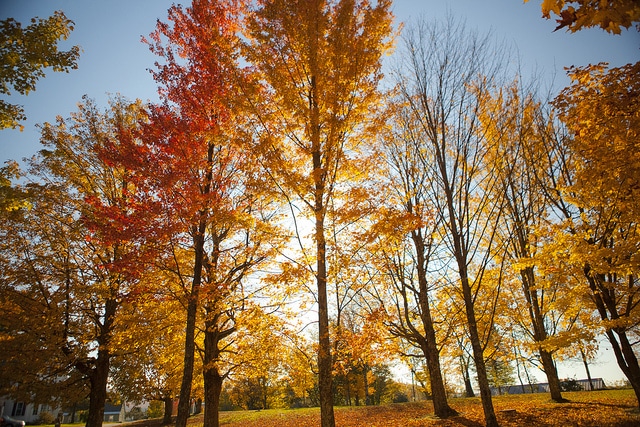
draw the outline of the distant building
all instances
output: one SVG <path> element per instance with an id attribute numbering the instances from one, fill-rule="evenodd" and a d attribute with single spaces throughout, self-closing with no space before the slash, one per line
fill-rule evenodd
<path id="1" fill-rule="evenodd" d="M 114 422 L 123 422 L 125 419 L 125 406 L 121 404 L 122 405 L 112 405 L 106 402 L 104 410 L 103 422 L 113 423 Z"/>

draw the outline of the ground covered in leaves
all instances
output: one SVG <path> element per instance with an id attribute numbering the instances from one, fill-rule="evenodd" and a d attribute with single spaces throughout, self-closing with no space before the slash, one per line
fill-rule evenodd
<path id="1" fill-rule="evenodd" d="M 562 393 L 570 401 L 566 403 L 555 403 L 550 400 L 548 394 L 535 394 L 503 396 L 494 397 L 494 405 L 500 425 L 504 427 L 536 426 L 543 427 L 625 427 L 640 426 L 640 414 L 633 390 L 610 390 L 604 391 Z M 451 406 L 459 412 L 459 416 L 443 420 L 433 417 L 433 406 L 428 402 L 409 403 L 367 407 L 335 407 L 336 427 L 483 427 L 484 423 L 482 408 L 479 398 L 470 399 L 454 399 L 450 401 Z M 220 416 L 221 427 L 315 427 L 320 425 L 319 408 L 308 409 L 224 412 Z M 189 419 L 189 427 L 202 426 L 202 416 L 195 416 Z M 143 425 L 134 427 L 155 427 L 150 420 Z"/>

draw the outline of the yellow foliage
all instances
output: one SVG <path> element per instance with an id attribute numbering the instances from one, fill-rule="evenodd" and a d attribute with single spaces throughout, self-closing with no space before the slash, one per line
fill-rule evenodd
<path id="1" fill-rule="evenodd" d="M 541 4 L 542 16 L 549 20 L 552 13 L 560 19 L 556 19 L 558 24 L 557 30 L 566 26 L 569 31 L 574 32 L 587 28 L 599 26 L 604 31 L 615 34 L 620 34 L 622 28 L 630 28 L 632 24 L 640 22 L 640 4 L 635 0 L 609 0 L 605 2 L 598 0 L 543 0 Z"/>

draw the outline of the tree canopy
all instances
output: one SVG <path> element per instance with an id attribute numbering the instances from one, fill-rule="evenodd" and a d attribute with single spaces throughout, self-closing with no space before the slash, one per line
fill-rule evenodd
<path id="1" fill-rule="evenodd" d="M 77 67 L 77 62 L 80 52 L 80 46 L 72 46 L 68 51 L 60 50 L 58 44 L 68 38 L 73 28 L 74 22 L 67 18 L 62 11 L 56 11 L 53 15 L 45 19 L 39 18 L 32 18 L 30 24 L 25 27 L 19 22 L 12 18 L 0 21 L 0 62 L 2 66 L 0 70 L 0 94 L 9 95 L 14 91 L 23 96 L 36 89 L 36 82 L 45 75 L 45 69 L 49 68 L 57 72 L 66 72 Z M 12 104 L 0 99 L 0 129 L 21 127 L 20 122 L 26 119 L 25 111 L 20 105 Z"/>

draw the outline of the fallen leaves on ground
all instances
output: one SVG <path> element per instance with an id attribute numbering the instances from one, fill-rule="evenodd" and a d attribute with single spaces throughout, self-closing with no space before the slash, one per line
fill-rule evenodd
<path id="1" fill-rule="evenodd" d="M 632 390 L 612 390 L 605 391 L 564 393 L 569 402 L 563 403 L 552 402 L 547 394 L 510 395 L 494 397 L 494 406 L 499 423 L 503 427 L 517 427 L 527 425 L 545 427 L 628 427 L 640 425 L 640 413 Z M 433 417 L 433 408 L 430 402 L 409 403 L 367 407 L 335 407 L 336 427 L 484 427 L 484 417 L 480 398 L 469 399 L 452 399 L 449 404 L 459 412 L 459 416 L 443 420 Z M 277 410 L 233 412 L 222 413 L 220 419 L 222 427 L 314 427 L 320 425 L 320 416 L 318 407 L 300 410 Z M 203 424 L 195 417 L 190 420 L 194 426 Z"/>

